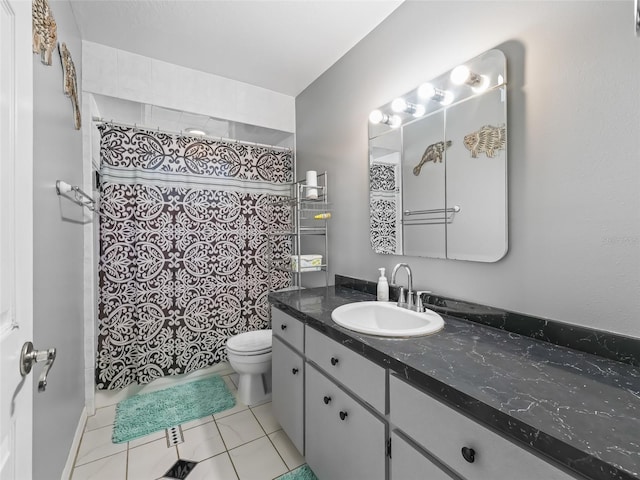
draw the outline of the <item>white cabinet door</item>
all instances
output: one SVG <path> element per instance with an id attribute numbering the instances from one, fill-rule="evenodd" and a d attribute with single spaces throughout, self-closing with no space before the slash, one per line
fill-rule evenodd
<path id="1" fill-rule="evenodd" d="M 304 359 L 285 344 L 278 337 L 273 337 L 272 354 L 272 407 L 276 418 L 292 442 L 300 453 L 304 455 Z"/>
<path id="2" fill-rule="evenodd" d="M 305 456 L 308 464 L 320 480 L 385 480 L 385 460 L 386 456 L 385 427 L 383 422 L 308 363 L 305 374 L 306 394 L 305 403 L 306 431 Z"/>
<path id="3" fill-rule="evenodd" d="M 446 473 L 434 464 L 432 461 L 395 433 L 391 434 L 391 454 L 390 467 L 391 475 L 390 480 L 404 480 L 417 479 L 440 480 L 451 480 L 454 478 Z"/>

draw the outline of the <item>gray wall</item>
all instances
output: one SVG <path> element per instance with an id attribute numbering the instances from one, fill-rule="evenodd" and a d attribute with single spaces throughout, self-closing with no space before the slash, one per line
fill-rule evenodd
<path id="1" fill-rule="evenodd" d="M 82 133 L 74 128 L 71 100 L 63 94 L 63 73 L 58 52 L 54 52 L 52 66 L 41 65 L 39 56 L 33 56 L 34 66 L 34 344 L 36 348 L 57 347 L 57 358 L 50 373 L 46 391 L 39 394 L 34 386 L 34 440 L 33 462 L 34 479 L 60 479 L 84 404 L 83 321 L 83 231 L 82 222 L 86 220 L 80 207 L 55 194 L 55 182 L 59 179 L 74 185 L 82 185 Z M 68 1 L 54 1 L 50 3 L 57 24 L 59 42 L 65 42 L 72 55 L 80 84 L 81 64 L 81 43 L 78 30 Z M 42 367 L 37 365 L 32 379 L 36 382 Z"/>
<path id="2" fill-rule="evenodd" d="M 377 268 L 408 260 L 415 274 L 415 285 L 442 294 L 515 311 L 640 337 L 640 160 L 640 39 L 633 34 L 632 0 L 618 1 L 556 2 L 407 2 L 296 98 L 298 171 L 327 169 L 330 176 L 330 195 L 335 207 L 330 231 L 331 271 L 375 281 Z M 370 250 L 368 231 L 367 120 L 369 111 L 417 85 L 493 47 L 504 50 L 509 64 L 509 222 L 510 250 L 505 258 L 495 264 L 377 255 Z"/>

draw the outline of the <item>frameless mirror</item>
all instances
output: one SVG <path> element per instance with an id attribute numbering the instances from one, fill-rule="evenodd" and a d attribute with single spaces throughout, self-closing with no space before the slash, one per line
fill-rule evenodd
<path id="1" fill-rule="evenodd" d="M 373 111 L 369 118 L 370 237 L 373 249 L 377 253 L 491 262 L 497 261 L 506 254 L 507 249 L 506 58 L 500 50 L 490 50 L 397 98 Z"/>

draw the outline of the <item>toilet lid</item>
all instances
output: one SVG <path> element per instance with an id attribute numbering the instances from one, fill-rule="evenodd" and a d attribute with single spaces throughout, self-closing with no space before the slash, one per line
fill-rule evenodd
<path id="1" fill-rule="evenodd" d="M 227 348 L 236 352 L 256 354 L 259 353 L 264 353 L 272 349 L 272 329 L 267 330 L 258 330 L 235 335 L 227 340 Z"/>

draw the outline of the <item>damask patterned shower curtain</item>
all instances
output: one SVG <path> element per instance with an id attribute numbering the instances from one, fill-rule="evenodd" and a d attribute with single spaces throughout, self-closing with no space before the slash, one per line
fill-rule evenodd
<path id="1" fill-rule="evenodd" d="M 290 220 L 287 210 L 274 204 L 288 194 L 293 175 L 292 152 L 242 144 L 213 141 L 106 124 L 101 126 L 101 171 L 98 341 L 96 382 L 99 389 L 121 388 L 133 382 L 146 383 L 158 377 L 186 373 L 226 359 L 224 346 L 228 337 L 244 331 L 267 328 L 269 323 L 268 290 L 289 286 L 290 276 L 281 272 L 268 272 L 268 229 L 286 230 Z M 280 256 L 290 252 L 290 242 L 277 240 L 271 243 Z"/>

